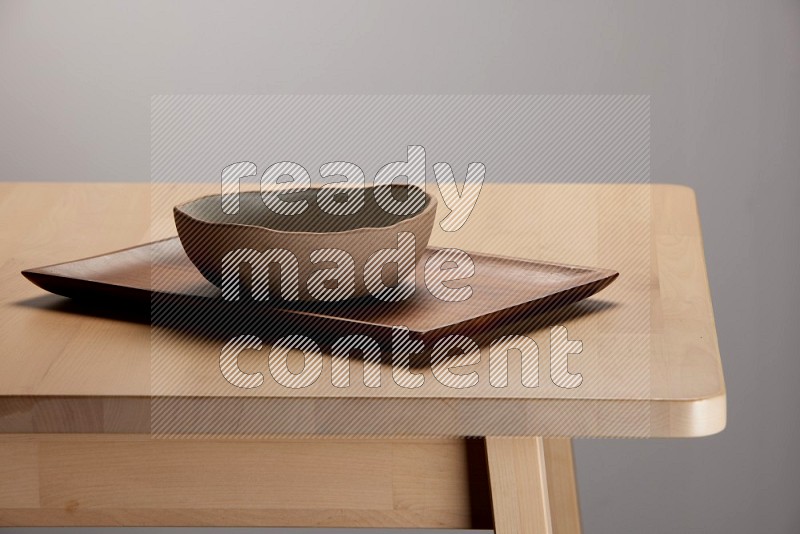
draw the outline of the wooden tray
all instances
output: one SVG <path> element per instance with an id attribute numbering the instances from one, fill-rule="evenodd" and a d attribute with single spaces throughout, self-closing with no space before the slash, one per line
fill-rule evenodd
<path id="1" fill-rule="evenodd" d="M 550 310 L 587 298 L 609 285 L 618 275 L 617 271 L 495 256 L 469 252 L 475 264 L 475 275 L 466 282 L 474 288 L 472 298 L 462 302 L 444 302 L 432 296 L 424 285 L 425 256 L 419 263 L 417 274 L 417 289 L 411 298 L 401 303 L 383 303 L 370 297 L 339 303 L 274 304 L 248 301 L 247 313 L 257 312 L 261 321 L 275 326 L 302 323 L 303 327 L 318 327 L 324 330 L 334 329 L 338 335 L 349 333 L 388 334 L 393 326 L 405 326 L 414 334 L 427 338 L 450 332 L 474 333 L 502 320 Z M 198 305 L 232 306 L 221 298 L 219 289 L 204 279 L 184 253 L 178 238 L 171 238 L 94 257 L 22 271 L 25 277 L 47 291 L 73 298 L 146 304 L 151 302 L 155 311 L 158 302 L 173 315 L 182 310 L 196 318 Z M 428 248 L 428 255 L 438 249 Z"/>

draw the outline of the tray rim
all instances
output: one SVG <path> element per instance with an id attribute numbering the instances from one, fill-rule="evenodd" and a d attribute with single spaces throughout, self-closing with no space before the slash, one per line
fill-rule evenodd
<path id="1" fill-rule="evenodd" d="M 542 295 L 537 298 L 489 312 L 481 312 L 431 328 L 409 328 L 410 332 L 422 336 L 429 336 L 450 330 L 456 327 L 485 318 L 490 321 L 494 318 L 515 316 L 525 309 L 532 307 L 536 303 L 545 304 L 546 300 L 568 291 L 578 291 L 583 288 L 588 292 L 579 298 L 571 299 L 564 306 L 586 299 L 600 292 L 616 280 L 620 273 L 612 269 L 585 266 L 472 251 L 464 251 L 469 255 L 495 260 L 532 264 L 563 269 L 585 271 L 586 275 L 578 283 Z M 169 241 L 180 241 L 178 236 L 165 238 L 74 260 L 61 262 L 22 270 L 21 274 L 32 283 L 48 292 L 69 298 L 74 297 L 60 293 L 42 285 L 48 279 L 59 279 L 92 286 L 96 289 L 108 288 L 120 294 L 129 294 L 126 298 L 144 303 L 155 295 L 171 296 L 208 302 L 219 302 L 219 299 L 207 296 L 146 289 L 88 278 L 78 278 L 46 271 L 54 268 L 122 253 L 132 250 L 148 247 Z M 270 310 L 275 313 L 311 317 L 323 320 L 338 321 L 367 328 L 384 329 L 390 328 L 384 323 L 379 323 L 277 305 Z M 426 251 L 440 250 L 448 247 L 427 246 Z"/>

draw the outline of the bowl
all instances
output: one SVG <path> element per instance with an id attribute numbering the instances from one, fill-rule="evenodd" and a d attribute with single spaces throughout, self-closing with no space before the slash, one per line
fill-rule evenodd
<path id="1" fill-rule="evenodd" d="M 403 254 L 404 273 L 408 273 L 409 260 L 418 263 L 427 246 L 436 214 L 436 199 L 418 187 L 393 185 L 390 189 L 371 187 L 358 189 L 328 186 L 288 192 L 252 191 L 239 193 L 238 209 L 233 215 L 223 211 L 222 195 L 205 196 L 174 207 L 174 216 L 179 238 L 188 257 L 207 280 L 221 288 L 225 300 L 245 299 L 291 301 L 335 301 L 372 295 L 382 300 L 402 300 L 414 289 L 398 283 L 400 266 L 390 260 L 399 259 L 400 250 L 409 251 L 412 243 L 407 233 L 413 234 L 413 259 Z M 413 214 L 394 214 L 384 209 L 376 199 L 376 195 L 392 195 L 397 203 L 406 200 L 408 195 L 424 195 L 424 205 Z M 363 205 L 352 214 L 336 214 L 337 203 L 350 201 L 350 195 L 363 191 Z M 295 214 L 277 213 L 288 207 L 302 206 L 305 200 L 305 209 Z M 274 210 L 276 198 L 297 204 L 283 204 Z M 375 285 L 376 268 L 384 286 Z M 230 197 L 226 197 L 226 209 L 231 212 Z"/>

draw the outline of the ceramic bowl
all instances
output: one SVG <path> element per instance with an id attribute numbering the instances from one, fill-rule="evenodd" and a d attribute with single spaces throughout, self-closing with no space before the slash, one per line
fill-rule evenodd
<path id="1" fill-rule="evenodd" d="M 301 213 L 290 215 L 278 213 L 267 207 L 260 191 L 240 192 L 238 213 L 230 214 L 223 212 L 221 195 L 205 196 L 174 207 L 174 217 L 179 237 L 186 254 L 206 279 L 220 288 L 223 284 L 223 262 L 229 253 L 246 249 L 263 252 L 278 248 L 290 252 L 296 257 L 299 271 L 298 293 L 289 299 L 275 280 L 277 270 L 270 268 L 268 277 L 270 290 L 267 300 L 325 300 L 309 293 L 308 278 L 322 267 L 336 267 L 336 264 L 313 263 L 311 253 L 323 249 L 337 249 L 347 252 L 354 260 L 354 289 L 348 298 L 362 297 L 369 293 L 364 281 L 364 267 L 368 259 L 380 249 L 398 249 L 398 233 L 409 232 L 414 235 L 415 263 L 421 258 L 429 240 L 436 214 L 437 200 L 417 187 L 416 194 L 424 193 L 424 206 L 412 215 L 396 215 L 384 210 L 375 199 L 376 187 L 364 187 L 363 205 L 357 212 L 347 215 L 329 213 L 320 207 L 317 200 L 322 187 L 282 194 L 280 198 L 289 201 L 307 201 L 307 206 Z M 326 198 L 344 198 L 353 189 L 325 187 Z M 406 186 L 392 186 L 391 194 L 401 202 L 410 191 Z M 252 292 L 251 273 L 239 276 L 240 286 Z"/>

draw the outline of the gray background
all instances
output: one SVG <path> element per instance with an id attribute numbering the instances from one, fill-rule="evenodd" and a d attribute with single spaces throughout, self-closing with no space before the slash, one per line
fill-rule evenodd
<path id="1" fill-rule="evenodd" d="M 729 395 L 729 429 L 716 436 L 697 440 L 577 441 L 577 460 L 585 529 L 588 534 L 631 532 L 800 532 L 800 462 L 795 454 L 800 433 L 800 364 L 795 337 L 800 319 L 800 280 L 798 273 L 800 182 L 800 3 L 719 1 L 627 2 L 605 0 L 580 2 L 127 2 L 0 2 L 0 180 L 149 180 L 149 103 L 151 93 L 630 93 L 651 95 L 653 181 L 689 184 L 698 192 L 706 253 Z"/>

